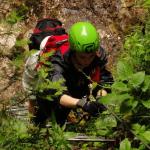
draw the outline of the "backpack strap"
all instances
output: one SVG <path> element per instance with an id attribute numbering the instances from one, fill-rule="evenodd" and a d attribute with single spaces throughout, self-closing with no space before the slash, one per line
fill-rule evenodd
<path id="1" fill-rule="evenodd" d="M 40 46 L 40 50 L 43 50 L 44 49 L 46 44 L 48 40 L 51 36 L 46 36 L 41 42 Z"/>

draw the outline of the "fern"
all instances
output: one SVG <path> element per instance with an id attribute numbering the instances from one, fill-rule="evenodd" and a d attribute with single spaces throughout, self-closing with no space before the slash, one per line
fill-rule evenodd
<path id="1" fill-rule="evenodd" d="M 16 10 L 13 10 L 7 18 L 6 21 L 7 22 L 12 25 L 15 24 L 23 19 L 23 17 L 21 15 L 20 17 Z"/>

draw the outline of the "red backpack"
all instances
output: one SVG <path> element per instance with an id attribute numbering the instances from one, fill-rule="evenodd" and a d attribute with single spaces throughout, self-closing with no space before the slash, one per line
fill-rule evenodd
<path id="1" fill-rule="evenodd" d="M 68 35 L 65 30 L 62 26 L 62 22 L 57 19 L 45 18 L 40 20 L 37 23 L 29 40 L 30 40 L 29 46 L 29 50 L 36 49 L 36 50 L 40 50 L 40 45 L 42 41 L 43 41 L 45 37 L 50 36 L 50 37 L 47 42 L 49 43 L 46 43 L 47 48 L 51 48 L 49 47 L 55 48 L 59 48 L 62 44 L 67 43 L 68 43 Z"/>
<path id="2" fill-rule="evenodd" d="M 29 46 L 29 50 L 33 50 L 32 49 L 36 50 L 40 50 L 39 56 L 40 54 L 40 56 L 44 53 L 50 52 L 56 50 L 61 50 L 59 51 L 63 54 L 62 55 L 69 49 L 68 35 L 65 30 L 62 26 L 62 22 L 57 19 L 45 18 L 43 19 L 38 21 L 29 40 L 30 40 Z M 37 65 L 37 69 L 38 67 L 41 63 Z"/>

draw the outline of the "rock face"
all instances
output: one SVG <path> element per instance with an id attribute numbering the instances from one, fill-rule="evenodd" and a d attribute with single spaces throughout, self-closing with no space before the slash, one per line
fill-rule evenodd
<path id="1" fill-rule="evenodd" d="M 124 35 L 129 31 L 129 27 L 135 24 L 135 23 L 142 22 L 145 16 L 145 10 L 141 8 L 135 7 L 135 0 L 126 0 L 122 1 L 118 0 L 61 0 L 40 0 L 36 1 L 30 0 L 18 0 L 11 2 L 7 0 L 0 0 L 1 5 L 0 6 L 0 20 L 5 20 L 0 23 L 0 56 L 1 70 L 6 70 L 0 72 L 1 82 L 2 87 L 4 87 L 0 93 L 0 99 L 11 99 L 15 94 L 16 89 L 12 92 L 11 90 L 17 87 L 21 87 L 21 82 L 17 80 L 12 84 L 12 89 L 5 88 L 11 79 L 11 75 L 15 72 L 11 65 L 5 66 L 11 62 L 10 59 L 14 58 L 14 52 L 22 53 L 23 49 L 21 48 L 16 48 L 15 45 L 16 40 L 21 34 L 21 38 L 25 38 L 28 39 L 29 33 L 36 23 L 37 20 L 44 17 L 56 17 L 61 20 L 64 24 L 65 28 L 68 30 L 70 26 L 74 23 L 78 21 L 89 21 L 93 23 L 96 27 L 101 37 L 101 45 L 106 49 L 109 54 L 109 66 L 111 69 L 114 63 L 115 63 L 115 59 L 122 46 Z M 7 25 L 3 23 L 6 20 L 12 10 L 16 10 L 16 12 L 24 17 L 23 21 L 14 25 Z M 4 94 L 3 92 L 11 94 L 9 96 Z M 11 74 L 6 77 L 4 72 L 7 74 Z M 25 8 L 28 7 L 28 9 Z"/>

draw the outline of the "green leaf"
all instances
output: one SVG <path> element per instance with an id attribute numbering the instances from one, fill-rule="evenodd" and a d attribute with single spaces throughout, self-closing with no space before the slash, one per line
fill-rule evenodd
<path id="1" fill-rule="evenodd" d="M 150 5 L 150 0 L 145 0 L 143 4 L 143 7 L 148 7 L 149 9 Z"/>
<path id="2" fill-rule="evenodd" d="M 146 146 L 145 145 L 141 143 L 141 144 L 138 148 L 138 150 L 145 150 L 146 148 Z"/>
<path id="3" fill-rule="evenodd" d="M 150 99 L 145 101 L 143 99 L 142 103 L 146 108 L 150 109 Z"/>
<path id="4" fill-rule="evenodd" d="M 138 105 L 138 101 L 137 100 L 133 100 L 135 101 L 132 101 L 132 109 L 133 109 Z"/>
<path id="5" fill-rule="evenodd" d="M 110 130 L 106 128 L 104 129 L 100 129 L 97 131 L 97 135 L 104 136 L 108 135 L 109 131 Z"/>
<path id="6" fill-rule="evenodd" d="M 126 84 L 125 84 L 122 82 L 115 82 L 112 86 L 112 90 L 117 93 L 122 93 L 130 91 L 129 90 L 129 89 Z"/>
<path id="7" fill-rule="evenodd" d="M 20 68 L 21 69 L 24 62 L 24 54 L 20 54 L 22 55 L 18 55 L 13 61 L 12 59 L 12 64 L 16 66 L 15 67 L 18 69 Z"/>
<path id="8" fill-rule="evenodd" d="M 64 132 L 64 135 L 65 139 L 71 138 L 77 136 L 77 133 L 73 132 Z"/>
<path id="9" fill-rule="evenodd" d="M 98 84 L 97 82 L 93 82 L 91 88 L 94 89 L 95 89 Z"/>
<path id="10" fill-rule="evenodd" d="M 24 122 L 16 120 L 16 123 L 15 121 L 13 127 L 16 132 L 16 135 L 20 138 L 24 138 L 28 136 L 27 131 L 27 127 L 24 123 Z"/>
<path id="11" fill-rule="evenodd" d="M 133 99 L 130 99 L 133 97 L 129 97 L 131 98 L 125 100 L 121 103 L 120 110 L 121 113 L 127 113 L 132 110 L 133 107 L 135 107 L 135 102 L 134 104 Z M 137 105 L 137 100 L 136 103 Z M 132 107 L 132 105 L 133 105 L 133 106 Z"/>
<path id="12" fill-rule="evenodd" d="M 120 105 L 123 101 L 127 99 L 131 99 L 132 98 L 128 93 L 124 94 L 119 94 L 121 95 L 113 93 L 112 93 L 110 94 L 109 94 L 105 96 L 100 99 L 100 103 L 111 105 L 114 104 L 112 105 L 116 104 Z"/>
<path id="13" fill-rule="evenodd" d="M 141 125 L 137 123 L 132 125 L 133 132 L 137 135 L 141 133 L 145 132 L 146 127 L 144 126 L 146 125 L 142 125 L 141 127 Z"/>
<path id="14" fill-rule="evenodd" d="M 19 47 L 27 45 L 29 42 L 27 39 L 20 39 L 22 40 L 17 40 L 15 44 L 15 46 Z"/>
<path id="15" fill-rule="evenodd" d="M 130 112 L 126 112 L 123 116 L 122 119 L 126 121 L 126 122 L 131 120 L 132 115 L 133 115 L 132 111 L 128 111 Z"/>
<path id="16" fill-rule="evenodd" d="M 107 128 L 105 122 L 101 119 L 97 119 L 94 123 L 94 124 L 97 130 L 98 128 L 98 130 L 101 129 L 106 129 Z"/>
<path id="17" fill-rule="evenodd" d="M 120 147 L 119 150 L 131 150 L 131 145 L 130 141 L 126 138 L 120 143 Z"/>
<path id="18" fill-rule="evenodd" d="M 127 78 L 133 74 L 133 70 L 131 66 L 131 65 L 128 64 L 128 63 L 121 61 L 117 64 L 117 73 L 119 77 L 119 79 L 123 81 L 129 79 Z"/>
<path id="19" fill-rule="evenodd" d="M 137 88 L 144 82 L 145 78 L 145 72 L 138 72 L 130 76 L 129 83 L 131 85 L 135 88 Z"/>
<path id="20" fill-rule="evenodd" d="M 17 11 L 15 10 L 13 10 L 7 18 L 6 20 L 8 23 L 13 25 L 14 24 L 20 21 L 21 19 L 22 21 L 22 17 L 18 15 Z"/>
<path id="21" fill-rule="evenodd" d="M 96 131 L 97 136 L 98 135 L 105 136 L 109 133 L 110 129 L 111 128 L 107 128 L 109 127 L 108 124 L 108 119 L 104 118 L 106 119 L 102 118 L 98 118 L 94 123 L 97 133 Z"/>
<path id="22" fill-rule="evenodd" d="M 53 54 L 54 56 L 54 52 L 56 52 L 52 50 L 52 51 L 45 53 L 43 53 L 40 57 L 40 61 L 42 62 L 49 61 L 47 59 L 51 57 Z"/>
<path id="23" fill-rule="evenodd" d="M 145 61 L 149 61 L 150 59 L 150 55 L 145 55 L 144 58 Z"/>
<path id="24" fill-rule="evenodd" d="M 145 78 L 145 79 L 144 83 L 142 87 L 142 91 L 145 92 L 149 90 L 150 92 L 150 75 L 146 75 Z"/>
<path id="25" fill-rule="evenodd" d="M 104 121 L 106 125 L 105 126 L 110 127 L 113 128 L 111 127 L 116 127 L 117 126 L 117 122 L 115 117 L 111 116 L 106 116 L 104 119 Z"/>
<path id="26" fill-rule="evenodd" d="M 51 95 L 47 95 L 44 97 L 43 95 L 44 98 L 50 101 L 53 101 L 53 99 Z"/>
<path id="27" fill-rule="evenodd" d="M 142 138 L 143 139 L 150 143 L 150 131 L 145 131 L 145 132 L 140 134 L 140 138 L 141 136 Z"/>
<path id="28" fill-rule="evenodd" d="M 46 69 L 47 68 L 41 67 L 38 72 L 39 76 L 44 79 L 48 76 L 48 74 L 46 70 Z"/>

